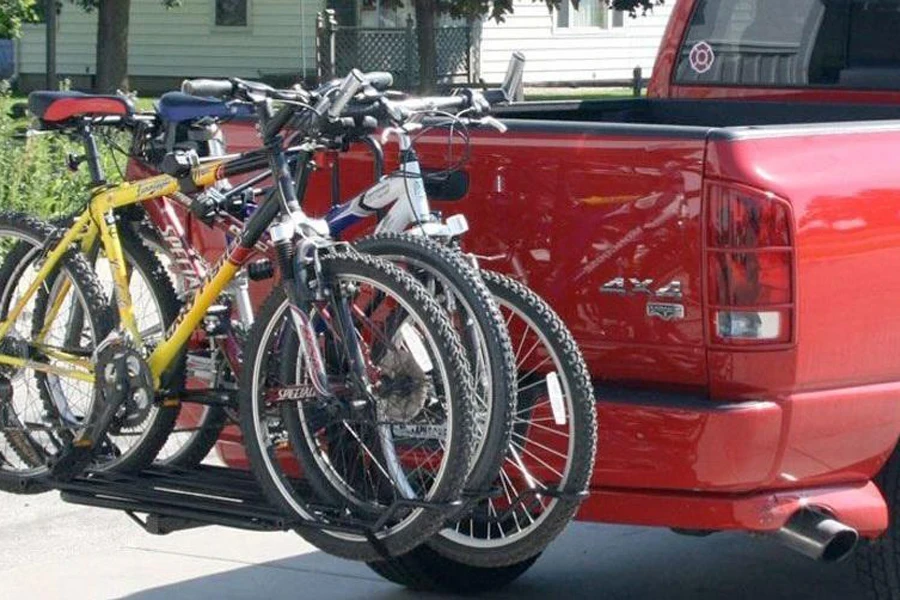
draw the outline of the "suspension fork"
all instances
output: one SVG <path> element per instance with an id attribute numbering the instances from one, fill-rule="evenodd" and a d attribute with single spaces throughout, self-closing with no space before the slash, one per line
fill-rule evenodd
<path id="1" fill-rule="evenodd" d="M 368 380 L 367 363 L 354 327 L 352 313 L 348 304 L 349 300 L 345 298 L 343 289 L 330 287 L 332 293 L 331 302 L 335 309 L 333 316 L 342 339 L 342 343 L 348 355 L 350 363 L 350 371 L 353 376 L 353 382 L 357 387 L 359 392 L 367 396 L 371 394 L 371 386 Z"/>
<path id="2" fill-rule="evenodd" d="M 316 293 L 311 287 L 306 261 L 308 248 L 300 248 L 295 261 L 293 242 L 297 228 L 292 215 L 300 210 L 298 199 L 305 195 L 311 169 L 309 163 L 313 153 L 308 150 L 301 152 L 299 158 L 299 170 L 296 185 L 290 173 L 288 163 L 281 148 L 281 137 L 269 141 L 271 170 L 275 178 L 276 187 L 270 193 L 279 194 L 282 205 L 283 216 L 282 221 L 270 228 L 270 237 L 277 254 L 284 288 L 288 297 L 291 319 L 298 336 L 301 354 L 306 360 L 306 366 L 310 381 L 318 394 L 325 398 L 333 398 L 324 359 L 318 344 L 316 332 L 307 308 L 312 306 Z M 315 259 L 316 248 L 309 248 L 313 253 L 309 258 Z"/>
<path id="3" fill-rule="evenodd" d="M 311 289 L 308 268 L 296 265 L 288 253 L 293 235 L 275 243 L 282 267 L 287 263 L 289 271 L 282 269 L 284 285 L 288 296 L 291 319 L 298 336 L 301 356 L 305 358 L 306 369 L 310 380 L 317 393 L 325 398 L 334 398 L 321 350 L 318 343 L 316 331 L 307 308 L 312 306 L 315 300 L 315 291 Z M 279 237 L 282 232 L 277 231 L 281 225 L 273 229 L 273 237 Z M 291 277 L 286 276 L 290 273 Z"/>
<path id="4" fill-rule="evenodd" d="M 361 391 L 368 392 L 366 381 L 366 364 L 352 325 L 352 316 L 343 298 L 335 298 L 330 282 L 324 281 L 319 256 L 321 246 L 314 237 L 301 242 L 296 249 L 292 247 L 295 225 L 293 219 L 289 217 L 273 229 L 272 236 L 279 258 L 283 281 L 290 299 L 292 319 L 300 340 L 300 348 L 306 358 L 308 375 L 318 393 L 327 398 L 333 398 L 323 357 L 317 341 L 316 330 L 308 312 L 303 309 L 323 299 L 336 306 L 334 317 L 351 363 L 352 378 Z M 312 150 L 304 150 L 298 156 L 298 170 L 296 184 L 292 178 L 283 152 L 273 153 L 272 170 L 276 175 L 278 188 L 288 215 L 301 211 L 299 200 L 305 196 L 311 172 Z"/>
<path id="5" fill-rule="evenodd" d="M 34 340 L 39 344 L 48 334 L 50 329 L 57 319 L 72 286 L 69 278 L 63 277 L 54 288 L 57 288 L 52 295 L 52 302 L 44 317 L 45 325 Z M 77 348 L 79 343 L 84 323 L 84 308 L 78 301 L 72 305 L 69 315 L 65 338 L 63 344 L 66 348 Z M 95 225 L 91 224 L 82 241 L 80 248 L 82 253 L 87 257 L 89 264 L 94 265 L 99 254 L 99 231 Z"/>

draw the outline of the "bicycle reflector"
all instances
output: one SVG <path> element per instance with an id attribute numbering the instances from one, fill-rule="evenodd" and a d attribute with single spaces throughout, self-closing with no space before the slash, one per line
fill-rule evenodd
<path id="1" fill-rule="evenodd" d="M 723 344 L 731 346 L 753 346 L 789 343 L 793 341 L 795 305 L 794 278 L 794 254 L 790 203 L 772 194 L 741 185 L 706 182 L 705 188 L 708 236 L 707 240 L 708 312 L 712 345 Z"/>

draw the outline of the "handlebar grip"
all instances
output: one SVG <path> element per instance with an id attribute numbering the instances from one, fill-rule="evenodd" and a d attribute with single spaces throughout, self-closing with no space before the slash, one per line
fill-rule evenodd
<path id="1" fill-rule="evenodd" d="M 384 109 L 380 104 L 374 103 L 370 103 L 368 104 L 354 104 L 347 107 L 342 113 L 342 117 L 347 117 L 358 121 L 359 120 L 370 116 L 375 117 L 379 117 L 384 113 Z"/>
<path id="2" fill-rule="evenodd" d="M 234 86 L 233 82 L 229 80 L 211 79 L 195 79 L 182 81 L 182 92 L 194 96 L 224 98 L 231 96 L 234 92 Z"/>
<path id="3" fill-rule="evenodd" d="M 343 81 L 337 93 L 336 97 L 331 103 L 328 109 L 328 116 L 334 119 L 339 117 L 347 105 L 357 93 L 365 82 L 364 76 L 358 69 L 353 69 Z"/>
<path id="4" fill-rule="evenodd" d="M 393 75 L 389 72 L 371 72 L 365 74 L 364 77 L 365 81 L 374 88 L 379 91 L 385 91 L 389 89 L 393 86 L 394 80 Z"/>

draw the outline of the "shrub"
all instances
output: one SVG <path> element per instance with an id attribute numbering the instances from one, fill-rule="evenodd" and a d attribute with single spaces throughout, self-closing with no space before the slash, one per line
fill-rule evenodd
<path id="1" fill-rule="evenodd" d="M 28 121 L 13 118 L 9 110 L 16 101 L 8 94 L 0 92 L 0 210 L 25 212 L 47 218 L 73 212 L 86 206 L 91 186 L 86 167 L 73 174 L 67 167 L 67 157 L 70 153 L 77 156 L 83 153 L 81 144 L 58 133 L 43 133 L 25 136 L 24 131 Z M 115 159 L 109 151 L 103 151 L 103 161 L 111 178 L 117 173 Z"/>

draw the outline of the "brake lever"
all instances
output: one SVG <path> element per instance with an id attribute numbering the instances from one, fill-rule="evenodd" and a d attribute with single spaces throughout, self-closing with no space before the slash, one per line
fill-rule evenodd
<path id="1" fill-rule="evenodd" d="M 478 120 L 479 124 L 485 125 L 494 129 L 500 133 L 505 134 L 508 130 L 508 126 L 501 121 L 491 116 L 487 116 Z"/>
<path id="2" fill-rule="evenodd" d="M 402 140 L 406 136 L 416 131 L 423 129 L 423 125 L 421 123 L 413 122 L 408 122 L 402 125 L 393 127 L 385 127 L 380 137 L 380 142 L 382 145 L 386 145 L 392 137 L 397 137 L 398 141 Z"/>

